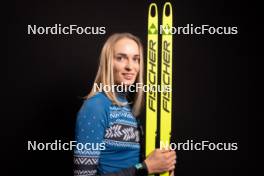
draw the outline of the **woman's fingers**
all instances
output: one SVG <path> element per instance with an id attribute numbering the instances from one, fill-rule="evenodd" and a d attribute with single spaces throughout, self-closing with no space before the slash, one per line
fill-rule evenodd
<path id="1" fill-rule="evenodd" d="M 165 171 L 172 171 L 175 169 L 176 159 L 177 158 L 176 153 L 174 150 L 164 149 L 155 149 L 154 151 L 149 154 L 145 161 L 145 163 L 146 163 L 150 173 L 161 173 Z"/>
<path id="2" fill-rule="evenodd" d="M 171 151 L 170 153 L 170 157 L 168 163 L 168 165 L 169 169 L 167 170 L 171 170 L 170 171 L 175 169 L 176 161 L 177 158 L 176 153 L 175 151 Z"/>
<path id="3" fill-rule="evenodd" d="M 173 171 L 175 169 L 175 165 L 173 165 L 169 167 L 168 171 Z"/>

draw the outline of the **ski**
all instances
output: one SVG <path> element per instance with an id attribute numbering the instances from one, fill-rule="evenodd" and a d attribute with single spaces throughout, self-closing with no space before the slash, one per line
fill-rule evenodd
<path id="1" fill-rule="evenodd" d="M 161 46 L 162 44 L 161 51 L 161 87 L 166 88 L 167 86 L 171 90 L 162 92 L 160 98 L 160 147 L 165 146 L 169 147 L 170 143 L 171 132 L 172 110 L 172 47 L 173 42 L 172 39 L 171 28 L 173 24 L 172 23 L 172 17 L 173 15 L 172 10 L 172 6 L 170 2 L 166 2 L 163 7 L 162 20 L 162 41 Z M 159 174 L 162 176 L 169 176 L 169 172 L 165 172 L 167 173 Z"/>
<path id="2" fill-rule="evenodd" d="M 146 84 L 151 88 L 152 86 L 156 89 L 150 89 L 146 94 L 146 136 L 145 155 L 148 156 L 152 151 L 156 149 L 157 132 L 158 122 L 158 117 L 160 117 L 159 131 L 160 143 L 160 147 L 168 147 L 170 144 L 171 131 L 172 111 L 172 43 L 173 45 L 172 38 L 171 30 L 172 24 L 172 6 L 170 2 L 166 2 L 163 7 L 162 18 L 162 25 L 161 30 L 159 33 L 158 14 L 158 8 L 156 3 L 150 3 L 148 11 L 148 25 L 147 48 L 147 59 Z M 159 61 L 159 47 L 158 36 L 160 32 L 162 34 L 161 39 L 161 61 Z M 169 90 L 160 93 L 157 90 L 158 85 L 160 85 L 162 90 L 169 88 Z M 167 172 L 159 175 L 167 176 L 170 174 Z M 161 71 L 159 72 L 158 64 L 161 64 Z M 158 93 L 160 96 L 160 100 L 158 103 Z M 160 83 L 158 83 L 159 79 L 160 76 Z"/>
<path id="3" fill-rule="evenodd" d="M 147 76 L 146 84 L 150 87 L 157 87 L 158 83 L 158 9 L 156 4 L 152 2 L 149 6 L 148 17 L 148 25 L 147 48 L 147 65 L 146 78 Z M 156 90 L 151 90 L 146 92 L 146 136 L 145 155 L 148 156 L 156 147 L 157 122 L 158 115 L 157 111 L 158 103 L 158 95 Z"/>

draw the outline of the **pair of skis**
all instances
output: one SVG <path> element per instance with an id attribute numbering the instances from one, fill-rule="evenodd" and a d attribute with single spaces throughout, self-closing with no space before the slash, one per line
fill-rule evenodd
<path id="1" fill-rule="evenodd" d="M 169 145 L 170 143 L 171 130 L 172 112 L 172 47 L 172 35 L 169 29 L 171 29 L 172 25 L 172 17 L 173 15 L 172 10 L 172 6 L 170 2 L 166 2 L 163 7 L 162 18 L 162 31 L 160 31 L 158 14 L 158 8 L 156 3 L 152 3 L 149 5 L 148 18 L 148 27 L 147 50 L 147 68 L 146 75 L 147 79 L 146 82 L 149 87 L 158 87 L 158 85 L 162 88 L 169 86 L 171 91 L 166 91 L 162 92 L 158 91 L 158 89 L 150 91 L 146 93 L 146 149 L 145 153 L 147 157 L 156 148 L 157 129 L 158 123 L 158 119 L 160 116 L 160 132 L 159 130 L 160 138 L 160 144 Z M 161 32 L 161 61 L 159 61 L 159 35 Z M 167 172 L 161 176 L 167 176 L 170 174 Z M 158 67 L 160 63 L 162 67 Z"/>

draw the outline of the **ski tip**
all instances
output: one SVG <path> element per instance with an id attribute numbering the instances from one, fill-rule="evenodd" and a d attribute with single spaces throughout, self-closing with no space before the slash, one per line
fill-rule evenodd
<path id="1" fill-rule="evenodd" d="M 151 3 L 149 6 L 149 17 L 153 18 L 157 18 L 158 16 L 158 9 L 156 3 Z"/>
<path id="2" fill-rule="evenodd" d="M 163 16 L 171 17 L 172 15 L 172 6 L 170 2 L 166 2 L 164 5 L 163 12 Z"/>
<path id="3" fill-rule="evenodd" d="M 158 33 L 158 9 L 156 4 L 155 3 L 151 3 L 149 6 L 148 22 L 148 35 L 153 35 L 151 34 L 157 35 Z"/>

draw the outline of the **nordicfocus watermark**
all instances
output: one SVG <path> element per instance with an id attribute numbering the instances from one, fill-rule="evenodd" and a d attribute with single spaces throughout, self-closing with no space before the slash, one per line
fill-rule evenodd
<path id="1" fill-rule="evenodd" d="M 192 150 L 202 151 L 206 150 L 215 151 L 213 150 L 220 151 L 234 151 L 238 150 L 238 143 L 236 142 L 230 143 L 232 142 L 216 142 L 218 143 L 207 141 L 208 140 L 198 142 L 194 142 L 194 140 L 187 140 L 186 142 L 172 143 L 164 142 L 160 141 L 160 149 L 164 149 L 177 150 L 189 150 L 194 151 Z"/>
<path id="2" fill-rule="evenodd" d="M 73 150 L 105 150 L 105 143 L 79 143 L 76 141 L 63 142 L 60 140 L 56 140 L 53 142 L 48 142 L 44 143 L 44 142 L 31 141 L 27 141 L 27 150 L 32 151 L 41 150 L 39 151 L 48 150 L 57 150 L 55 151 L 62 150 L 66 150 L 64 151 Z"/>
<path id="3" fill-rule="evenodd" d="M 74 150 L 78 151 L 91 150 L 101 151 L 106 149 L 106 147 L 105 143 L 101 142 L 102 143 L 79 143 L 76 141 L 62 142 L 62 140 L 55 140 L 52 142 L 43 142 L 31 141 L 27 141 L 27 150 L 30 151 L 49 151 L 47 150 L 56 151 L 61 151 L 61 150 L 65 151 Z M 188 140 L 184 142 L 172 143 L 164 142 L 160 141 L 160 149 L 180 150 L 195 151 L 227 151 L 234 151 L 238 150 L 238 143 L 236 142 L 217 142 L 217 143 L 206 140 L 196 142 L 193 140 Z"/>
<path id="4" fill-rule="evenodd" d="M 52 26 L 43 26 L 31 25 L 27 25 L 27 34 L 30 35 L 50 35 L 48 34 L 55 35 L 68 35 L 75 34 L 80 35 L 84 34 L 89 35 L 101 35 L 106 34 L 106 27 L 102 26 L 84 26 L 86 27 L 75 25 L 76 24 L 72 25 L 64 26 L 61 24 L 55 24 Z"/>
<path id="5" fill-rule="evenodd" d="M 127 85 L 127 86 L 123 83 L 122 83 L 118 85 L 105 85 L 102 83 L 96 84 L 98 83 L 94 83 L 93 91 L 96 92 L 137 92 L 141 89 L 144 92 L 148 92 L 152 91 L 159 92 L 171 92 L 172 90 L 171 86 L 167 85 L 143 85 L 143 83 L 136 83 L 132 85 Z"/>
<path id="6" fill-rule="evenodd" d="M 221 35 L 233 35 L 238 34 L 238 27 L 234 26 L 212 26 L 208 24 L 197 26 L 196 26 L 192 24 L 188 24 L 185 26 L 172 26 L 172 27 L 160 25 L 159 28 L 159 34 L 165 33 L 166 34 L 177 34 L 177 35 L 181 34 L 188 35 L 192 34 L 201 35 L 207 34 L 214 35 L 214 34 Z"/>

